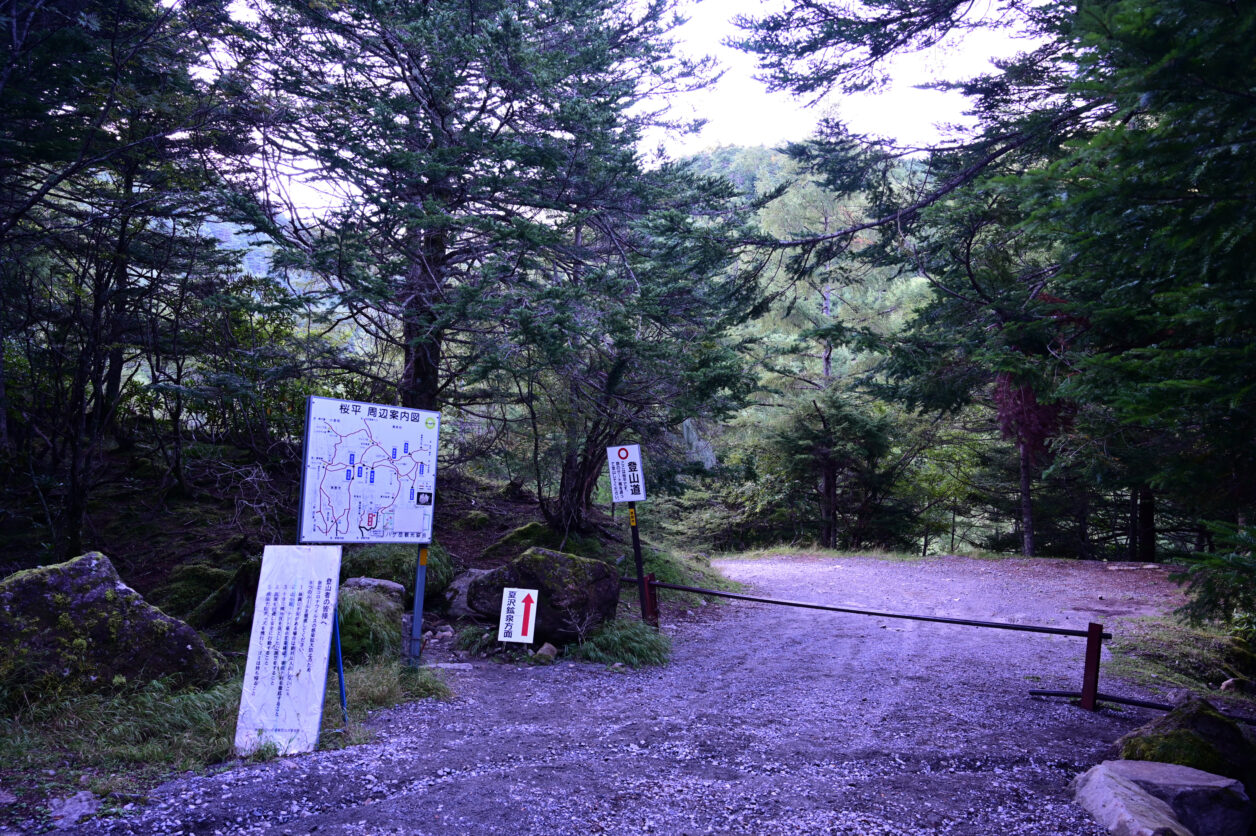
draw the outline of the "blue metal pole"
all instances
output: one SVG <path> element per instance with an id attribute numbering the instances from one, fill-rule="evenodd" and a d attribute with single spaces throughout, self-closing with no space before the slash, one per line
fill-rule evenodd
<path id="1" fill-rule="evenodd" d="M 418 667 L 422 648 L 422 625 L 424 610 L 423 602 L 425 594 L 426 576 L 428 557 L 428 546 L 419 546 L 416 564 L 416 578 L 409 651 L 409 664 Z"/>
<path id="2" fill-rule="evenodd" d="M 338 605 L 334 613 L 332 638 L 336 658 L 339 688 L 339 694 L 344 728 L 346 732 L 349 722 L 347 707 L 347 700 L 339 624 Z"/>

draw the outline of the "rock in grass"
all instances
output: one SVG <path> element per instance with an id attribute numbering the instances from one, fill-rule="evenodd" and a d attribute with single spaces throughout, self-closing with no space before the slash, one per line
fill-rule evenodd
<path id="1" fill-rule="evenodd" d="M 55 691 L 65 688 L 81 691 L 170 677 L 183 684 L 205 685 L 215 681 L 224 673 L 224 658 L 206 645 L 196 630 L 147 603 L 138 593 L 123 583 L 109 559 L 99 552 L 91 552 L 66 562 L 18 572 L 0 581 L 0 680 L 6 687 Z"/>
<path id="2" fill-rule="evenodd" d="M 1250 798 L 1256 789 L 1256 746 L 1246 730 L 1220 712 L 1207 701 L 1197 697 L 1189 697 L 1171 711 L 1121 738 L 1117 743 L 1121 758 L 1176 764 L 1239 780 Z"/>
<path id="3" fill-rule="evenodd" d="M 467 603 L 470 610 L 485 618 L 497 619 L 500 615 L 503 587 L 538 589 L 539 597 L 536 619 L 536 639 L 561 644 L 583 639 L 615 616 L 619 597 L 619 577 L 615 569 L 604 562 L 548 549 L 533 547 L 512 562 L 471 580 L 467 593 Z"/>

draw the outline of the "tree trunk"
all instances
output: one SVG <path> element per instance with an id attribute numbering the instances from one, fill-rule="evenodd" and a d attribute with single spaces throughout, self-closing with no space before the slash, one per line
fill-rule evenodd
<path id="1" fill-rule="evenodd" d="M 1023 440 L 1019 443 L 1020 489 L 1021 521 L 1022 531 L 1022 554 L 1026 557 L 1034 557 L 1034 524 L 1031 492 L 1032 470 L 1032 457 L 1027 443 Z"/>
<path id="2" fill-rule="evenodd" d="M 1155 502 L 1154 495 L 1150 489 L 1144 487 L 1139 489 L 1138 496 L 1138 512 L 1137 521 L 1138 535 L 1137 539 L 1138 547 L 1138 560 L 1142 562 L 1155 562 L 1156 556 Z"/>
<path id="3" fill-rule="evenodd" d="M 1139 489 L 1131 489 L 1129 506 L 1127 538 L 1127 560 L 1137 561 L 1139 553 L 1138 539 L 1139 531 L 1138 521 L 1139 503 Z"/>
<path id="4" fill-rule="evenodd" d="M 830 549 L 837 549 L 836 532 L 836 521 L 837 467 L 835 462 L 827 458 L 822 465 L 822 547 Z"/>

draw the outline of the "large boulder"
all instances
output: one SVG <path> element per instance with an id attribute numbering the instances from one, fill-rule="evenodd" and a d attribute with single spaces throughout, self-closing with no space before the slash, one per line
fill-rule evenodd
<path id="1" fill-rule="evenodd" d="M 1247 836 L 1254 812 L 1242 785 L 1236 780 L 1179 765 L 1147 761 L 1119 760 L 1101 763 L 1078 777 L 1074 784 L 1077 803 L 1089 812 L 1110 832 L 1116 834 L 1176 834 L 1208 834 L 1212 836 Z"/>
<path id="2" fill-rule="evenodd" d="M 467 570 L 455 577 L 444 592 L 444 607 L 446 615 L 452 619 L 478 618 L 480 614 L 470 609 L 467 598 L 469 588 L 472 582 L 486 574 L 490 570 L 476 569 Z"/>
<path id="3" fill-rule="evenodd" d="M 1256 797 L 1256 746 L 1246 730 L 1217 710 L 1212 704 L 1198 697 L 1189 696 L 1168 713 L 1122 737 L 1117 743 L 1121 759 L 1154 761 L 1181 765 L 1238 780 L 1243 783 L 1249 797 Z"/>
<path id="4" fill-rule="evenodd" d="M 345 582 L 340 589 L 338 599 L 342 652 L 345 659 L 360 662 L 372 657 L 389 657 L 398 655 L 403 640 L 402 627 L 404 588 L 399 584 L 384 579 L 354 578 Z"/>
<path id="5" fill-rule="evenodd" d="M 147 603 L 139 594 L 123 583 L 109 559 L 99 552 L 90 552 L 67 562 L 18 572 L 0 582 L 0 681 L 10 687 L 88 690 L 117 684 L 169 677 L 186 684 L 207 685 L 226 673 L 223 657 L 206 645 L 196 630 Z"/>
<path id="6" fill-rule="evenodd" d="M 497 619 L 500 614 L 503 587 L 537 589 L 539 594 L 535 631 L 537 642 L 549 641 L 560 644 L 583 639 L 604 622 L 614 618 L 618 604 L 620 583 L 617 571 L 605 562 L 534 546 L 512 562 L 471 580 L 466 591 L 469 610 L 485 618 Z"/>

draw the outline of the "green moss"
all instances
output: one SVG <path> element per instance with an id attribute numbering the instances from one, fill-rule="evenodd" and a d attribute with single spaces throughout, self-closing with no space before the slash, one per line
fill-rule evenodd
<path id="1" fill-rule="evenodd" d="M 199 562 L 180 565 L 172 570 L 166 583 L 153 591 L 149 596 L 149 601 L 165 612 L 180 617 L 187 616 L 231 580 L 235 571 Z"/>
<path id="2" fill-rule="evenodd" d="M 1120 755 L 1122 759 L 1155 761 L 1191 767 L 1211 773 L 1239 779 L 1245 776 L 1234 774 L 1235 769 L 1221 754 L 1218 750 L 1200 735 L 1187 729 L 1175 729 L 1161 734 L 1153 734 L 1125 739 L 1121 744 Z"/>
<path id="3" fill-rule="evenodd" d="M 490 516 L 486 512 L 478 510 L 471 510 L 463 515 L 460 519 L 455 522 L 456 527 L 466 530 L 483 530 L 489 527 L 492 521 Z"/>
<path id="4" fill-rule="evenodd" d="M 354 661 L 363 661 L 369 658 L 383 656 L 396 656 L 399 652 L 402 640 L 401 627 L 401 610 L 398 604 L 380 592 L 370 589 L 344 589 L 339 596 L 340 635 L 344 659 Z"/>
<path id="5" fill-rule="evenodd" d="M 346 552 L 342 560 L 340 578 L 342 583 L 351 577 L 368 577 L 388 580 L 401 584 L 405 589 L 405 605 L 408 609 L 413 603 L 418 547 L 409 545 L 374 545 L 357 548 Z M 429 547 L 424 599 L 425 607 L 433 608 L 444 605 L 444 592 L 457 573 L 457 567 L 448 552 L 435 541 Z"/>
<path id="6" fill-rule="evenodd" d="M 589 558 L 603 558 L 605 553 L 603 545 L 594 538 L 571 534 L 566 536 L 541 522 L 531 522 L 510 532 L 485 549 L 483 553 L 485 558 L 504 561 L 512 559 L 531 548 L 536 547 L 559 551 Z"/>

